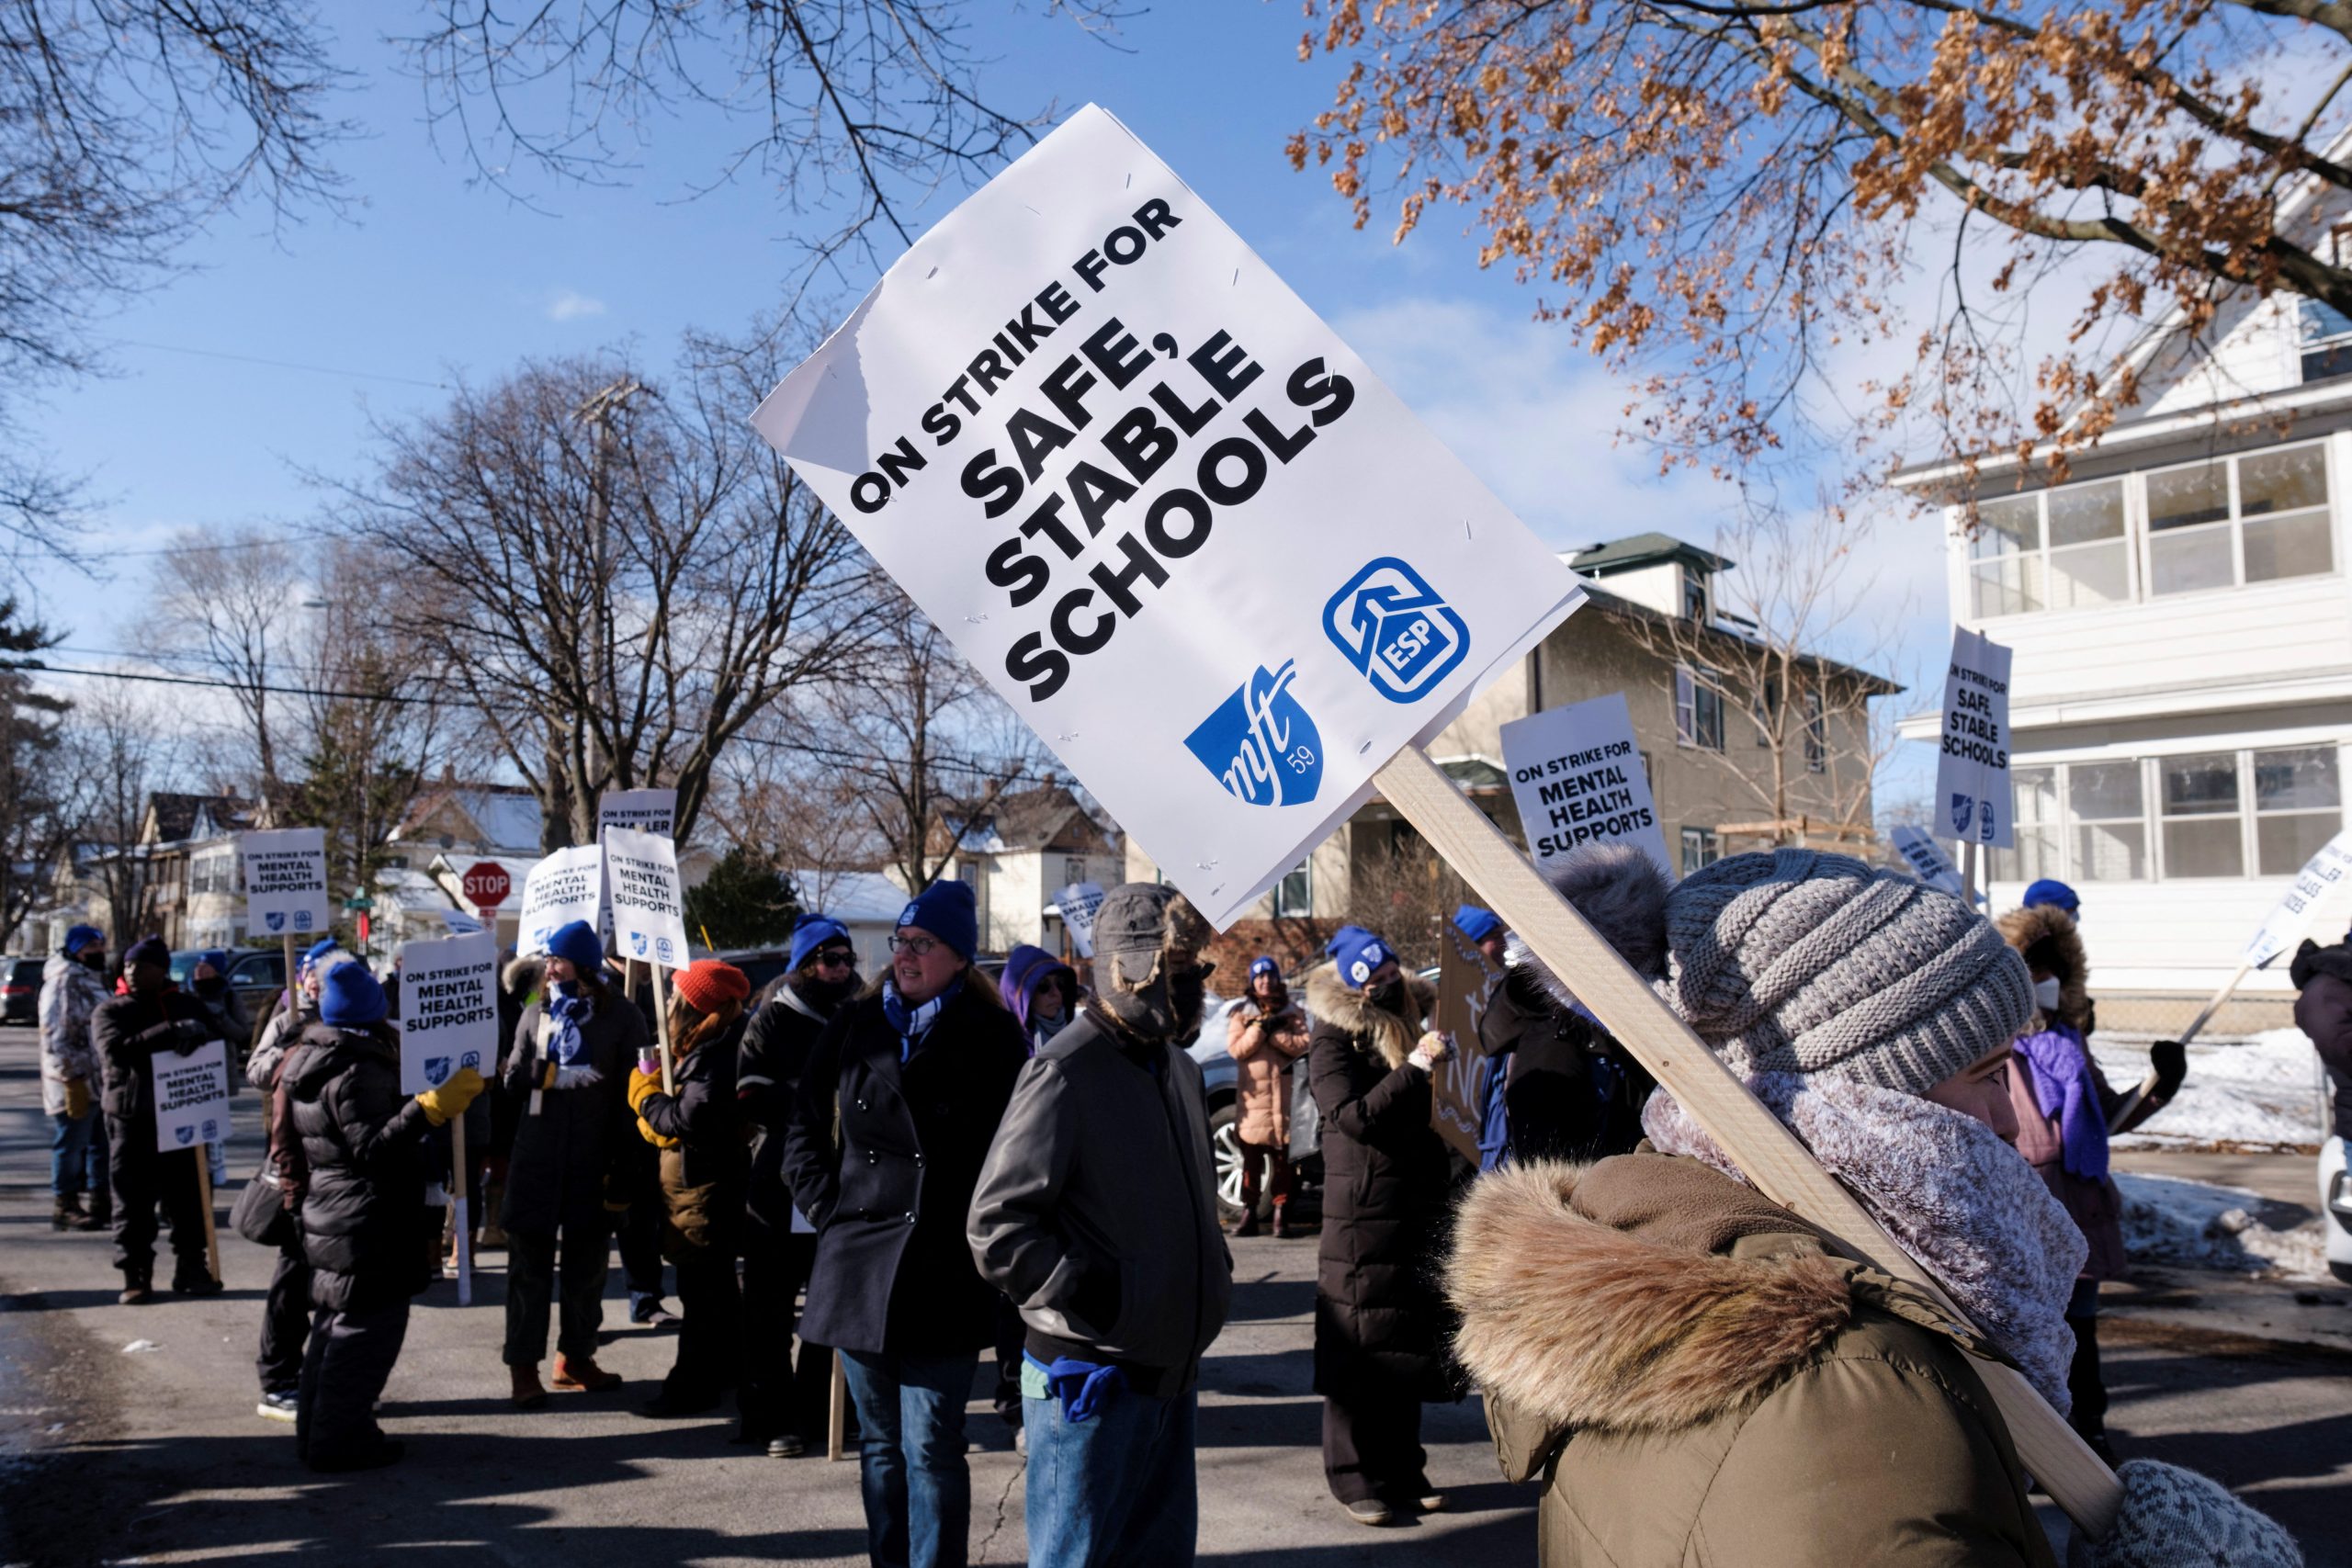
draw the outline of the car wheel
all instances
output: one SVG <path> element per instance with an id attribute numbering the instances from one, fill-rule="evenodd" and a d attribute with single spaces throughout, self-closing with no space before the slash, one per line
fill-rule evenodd
<path id="1" fill-rule="evenodd" d="M 1212 1110 L 1208 1122 L 1215 1173 L 1219 1220 L 1236 1224 L 1244 1216 L 1241 1205 L 1242 1163 L 1241 1145 L 1238 1135 L 1238 1111 L 1237 1102 L 1230 1100 Z"/>

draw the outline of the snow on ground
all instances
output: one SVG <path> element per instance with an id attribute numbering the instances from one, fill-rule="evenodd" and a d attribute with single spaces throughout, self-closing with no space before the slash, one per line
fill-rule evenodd
<path id="1" fill-rule="evenodd" d="M 2127 1252 L 2133 1261 L 2310 1280 L 2329 1280 L 2322 1224 L 2317 1217 L 2285 1231 L 2274 1231 L 2252 1216 L 2264 1204 L 2261 1196 L 2247 1190 L 2180 1179 L 2118 1171 L 2115 1176 L 2125 1201 L 2123 1225 Z"/>
<path id="2" fill-rule="evenodd" d="M 2195 1147 L 2220 1145 L 2283 1150 L 2313 1147 L 2322 1136 L 2315 1052 L 2300 1030 L 2267 1031 L 2241 1043 L 2189 1045 L 2188 1079 L 2172 1103 L 2135 1132 L 2116 1140 L 2117 1147 Z M 2114 1043 L 2100 1038 L 2093 1045 L 2101 1068 L 2115 1089 L 2128 1091 L 2146 1076 L 2148 1061 L 2146 1043 Z"/>

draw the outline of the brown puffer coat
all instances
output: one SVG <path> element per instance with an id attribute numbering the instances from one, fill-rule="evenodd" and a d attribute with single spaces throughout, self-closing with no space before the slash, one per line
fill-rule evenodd
<path id="1" fill-rule="evenodd" d="M 1514 1482 L 1550 1477 L 1539 1515 L 1543 1567 L 1687 1568 L 1699 1564 L 1814 1568 L 1827 1564 L 2055 1568 L 2007 1431 L 1971 1360 L 1975 1345 L 1916 1290 L 1833 1252 L 1822 1235 L 1744 1186 L 1697 1162 L 1637 1153 L 1583 1167 L 1542 1162 L 1482 1177 L 1460 1210 L 1447 1283 L 1462 1322 L 1456 1354 L 1482 1387 L 1503 1471 Z"/>
<path id="2" fill-rule="evenodd" d="M 1237 1063 L 1238 1136 L 1243 1143 L 1287 1150 L 1290 1136 L 1293 1064 L 1308 1049 L 1309 1036 L 1306 1019 L 1283 993 L 1274 999 L 1271 1012 L 1253 998 L 1246 998 L 1227 1012 L 1227 1051 Z"/>

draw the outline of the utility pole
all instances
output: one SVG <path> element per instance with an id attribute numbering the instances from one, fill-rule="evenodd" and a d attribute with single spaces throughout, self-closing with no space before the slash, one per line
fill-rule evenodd
<path id="1" fill-rule="evenodd" d="M 625 376 L 584 399 L 575 413 L 580 423 L 595 427 L 590 481 L 589 546 L 591 561 L 591 668 L 585 672 L 590 711 L 579 716 L 580 738 L 574 749 L 581 766 L 570 801 L 576 843 L 593 841 L 596 829 L 594 784 L 608 778 L 626 786 L 630 781 L 616 777 L 622 759 L 611 754 L 598 729 L 599 710 L 607 716 L 619 713 L 617 670 L 612 617 L 609 532 L 611 521 L 611 468 L 616 438 L 616 419 L 634 398 L 651 390 L 634 376 Z"/>

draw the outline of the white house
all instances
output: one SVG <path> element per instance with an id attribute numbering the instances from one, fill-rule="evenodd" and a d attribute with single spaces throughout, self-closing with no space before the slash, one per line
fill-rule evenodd
<path id="1" fill-rule="evenodd" d="M 2134 351 L 2144 368 L 2138 409 L 2075 462 L 2066 485 L 2018 490 L 2013 460 L 1987 458 L 1976 484 L 1980 525 L 1965 536 L 1963 476 L 1956 465 L 1922 466 L 1897 475 L 1896 485 L 1945 505 L 1952 618 L 2013 649 L 2011 746 L 2018 847 L 1993 857 L 1989 891 L 1996 909 L 2014 906 L 2030 879 L 2055 876 L 2078 889 L 2102 1027 L 2161 1031 L 2179 1026 L 2234 968 L 2238 950 L 2308 857 L 2345 825 L 2344 789 L 2352 742 L 2352 602 L 2346 499 L 2352 466 L 2352 322 L 2291 298 L 2240 301 L 2222 314 L 2210 356 L 2157 333 Z M 2216 1028 L 2232 1032 L 2285 1024 L 2290 994 L 2283 962 L 2252 978 Z M 1936 714 L 1905 720 L 1906 737 L 1933 740 Z M 2340 935 L 2347 910 L 2327 908 L 2316 935 Z"/>

